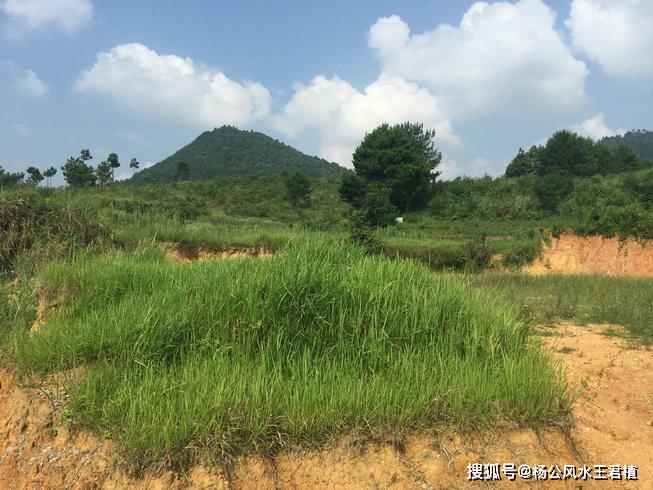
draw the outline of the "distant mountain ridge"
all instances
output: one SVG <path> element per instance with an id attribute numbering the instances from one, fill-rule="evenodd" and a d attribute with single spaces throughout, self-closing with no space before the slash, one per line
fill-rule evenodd
<path id="1" fill-rule="evenodd" d="M 612 147 L 620 145 L 624 145 L 631 148 L 638 157 L 644 160 L 653 160 L 653 131 L 649 131 L 641 129 L 626 132 L 624 135 L 619 135 L 602 138 L 600 141 L 605 144 Z"/>
<path id="2" fill-rule="evenodd" d="M 195 140 L 160 162 L 135 174 L 130 181 L 135 183 L 156 182 L 174 182 L 178 161 L 184 161 L 188 164 L 191 180 L 203 180 L 222 177 L 263 176 L 279 175 L 285 172 L 299 172 L 310 177 L 338 177 L 345 168 L 315 156 L 309 156 L 287 145 L 260 132 L 240 130 L 232 126 L 222 126 L 211 131 L 207 131 L 198 136 Z"/>

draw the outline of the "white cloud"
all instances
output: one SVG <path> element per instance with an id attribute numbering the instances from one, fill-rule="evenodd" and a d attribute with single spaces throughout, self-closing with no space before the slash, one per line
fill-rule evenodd
<path id="1" fill-rule="evenodd" d="M 269 115 L 271 94 L 262 84 L 247 80 L 242 84 L 231 80 L 216 69 L 195 63 L 192 59 L 171 55 L 161 55 L 141 44 L 134 43 L 116 46 L 107 53 L 99 53 L 94 65 L 80 74 L 74 86 L 77 92 L 94 93 L 108 96 L 124 109 L 145 117 L 180 121 L 191 127 L 203 129 L 224 124 L 245 125 L 255 120 L 263 119 Z"/>
<path id="2" fill-rule="evenodd" d="M 15 35 L 21 32 L 38 30 L 48 26 L 56 26 L 69 33 L 75 32 L 91 20 L 93 16 L 93 6 L 90 0 L 0 0 L 0 9 L 10 18 L 10 33 Z"/>
<path id="3" fill-rule="evenodd" d="M 595 116 L 584 121 L 578 125 L 572 126 L 571 130 L 576 132 L 581 135 L 597 140 L 607 136 L 612 136 L 625 133 L 625 129 L 613 130 L 608 127 L 605 122 L 603 113 L 600 113 Z"/>
<path id="4" fill-rule="evenodd" d="M 555 29 L 555 12 L 540 0 L 522 0 L 514 4 L 506 2 L 495 3 L 477 2 L 468 9 L 457 27 L 444 24 L 422 34 L 410 34 L 408 25 L 397 16 L 381 18 L 369 30 L 368 43 L 375 51 L 382 64 L 384 74 L 426 84 L 443 102 L 447 111 L 456 119 L 485 114 L 505 113 L 516 114 L 537 111 L 552 113 L 577 109 L 586 99 L 584 84 L 588 71 L 584 63 L 574 58 Z"/>
<path id="5" fill-rule="evenodd" d="M 43 98 L 47 96 L 49 92 L 48 86 L 40 79 L 33 70 L 23 69 L 12 62 L 8 60 L 0 60 L 0 82 L 6 83 L 13 88 L 17 88 L 29 95 L 39 98 Z"/>
<path id="6" fill-rule="evenodd" d="M 17 80 L 19 87 L 25 92 L 38 98 L 43 98 L 49 94 L 49 90 L 46 84 L 42 80 L 41 81 L 33 70 L 26 70 Z"/>
<path id="7" fill-rule="evenodd" d="M 607 74 L 617 76 L 641 76 L 649 78 L 653 77 L 653 0 L 573 0 L 569 17 L 565 23 L 570 30 L 574 47 L 599 64 Z"/>
<path id="8" fill-rule="evenodd" d="M 321 75 L 316 77 L 306 86 L 300 85 L 296 87 L 295 93 L 284 109 L 282 113 L 274 118 L 273 125 L 276 129 L 289 136 L 295 136 L 307 130 L 316 131 L 321 139 L 320 155 L 327 159 L 350 166 L 353 151 L 364 135 L 383 122 L 392 124 L 408 121 L 418 121 L 424 123 L 425 127 L 436 130 L 436 141 L 454 144 L 459 142 L 446 115 L 441 109 L 439 101 L 427 90 L 412 83 L 383 76 L 368 86 L 361 92 L 345 81 L 337 77 L 329 79 Z"/>

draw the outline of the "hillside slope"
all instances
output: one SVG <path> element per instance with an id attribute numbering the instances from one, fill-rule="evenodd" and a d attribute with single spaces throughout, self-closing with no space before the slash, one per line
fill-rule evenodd
<path id="1" fill-rule="evenodd" d="M 605 144 L 612 147 L 620 145 L 624 145 L 630 147 L 639 158 L 646 160 L 653 160 L 653 131 L 641 130 L 627 131 L 624 135 L 618 135 L 609 137 L 605 137 L 599 141 Z"/>
<path id="2" fill-rule="evenodd" d="M 157 164 L 134 175 L 131 180 L 136 183 L 153 182 L 169 182 L 174 181 L 178 162 L 183 160 L 188 164 L 191 180 L 201 180 L 219 177 L 279 175 L 286 171 L 291 172 L 298 171 L 310 177 L 334 177 L 340 175 L 343 168 L 318 157 L 307 155 L 262 133 L 251 131 L 243 131 L 231 126 L 224 126 L 203 133 L 191 143 Z"/>

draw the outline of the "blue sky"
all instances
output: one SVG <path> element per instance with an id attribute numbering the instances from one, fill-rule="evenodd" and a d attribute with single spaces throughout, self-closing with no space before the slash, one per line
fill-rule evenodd
<path id="1" fill-rule="evenodd" d="M 201 131 L 225 124 L 263 131 L 300 149 L 348 165 L 351 153 L 365 132 L 384 122 L 419 121 L 437 131 L 436 141 L 445 156 L 445 176 L 500 174 L 519 147 L 538 143 L 558 129 L 570 128 L 595 138 L 634 128 L 653 128 L 653 3 L 649 0 L 525 0 L 508 2 L 436 1 L 228 1 L 117 0 L 0 0 L 0 165 L 14 171 L 30 166 L 59 166 L 82 148 L 90 148 L 97 163 L 115 150 L 125 164 L 134 156 L 142 162 L 157 162 L 195 138 Z"/>

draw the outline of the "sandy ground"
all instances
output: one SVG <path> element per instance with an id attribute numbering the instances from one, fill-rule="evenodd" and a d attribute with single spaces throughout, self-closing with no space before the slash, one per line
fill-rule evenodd
<path id="1" fill-rule="evenodd" d="M 270 249 L 261 246 L 245 248 L 228 248 L 218 251 L 211 250 L 200 247 L 188 248 L 177 246 L 170 246 L 166 251 L 166 257 L 171 261 L 177 263 L 182 263 L 186 264 L 196 261 L 237 259 L 251 256 L 256 257 L 268 257 L 274 255 Z"/>
<path id="2" fill-rule="evenodd" d="M 272 458 L 251 457 L 238 460 L 229 476 L 217 467 L 195 466 L 184 475 L 154 469 L 136 477 L 127 473 L 114 443 L 84 432 L 72 434 L 61 420 L 61 412 L 66 402 L 66 394 L 21 386 L 12 371 L 0 371 L 0 488 L 127 488 L 338 488 L 455 488 L 484 487 L 489 483 L 468 481 L 468 463 L 500 463 L 562 465 L 628 464 L 638 466 L 639 481 L 529 482 L 528 488 L 653 488 L 653 351 L 641 347 L 634 348 L 621 338 L 602 335 L 605 326 L 594 325 L 584 326 L 563 323 L 547 330 L 546 344 L 567 367 L 569 380 L 580 392 L 573 409 L 576 427 L 569 433 L 553 429 L 539 433 L 529 430 L 505 432 L 470 438 L 450 433 L 413 436 L 395 443 L 357 445 L 345 440 L 320 450 L 289 451 Z M 524 482 L 509 483 L 505 478 L 499 485 L 514 488 L 526 486 Z"/>
<path id="3" fill-rule="evenodd" d="M 649 240 L 640 242 L 632 239 L 621 241 L 617 238 L 606 238 L 599 236 L 580 237 L 572 234 L 563 234 L 558 238 L 551 238 L 551 244 L 544 244 L 541 256 L 523 268 L 525 272 L 537 275 L 553 273 L 562 274 L 603 274 L 613 276 L 653 277 L 653 241 Z"/>

